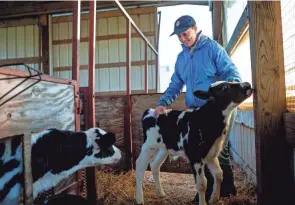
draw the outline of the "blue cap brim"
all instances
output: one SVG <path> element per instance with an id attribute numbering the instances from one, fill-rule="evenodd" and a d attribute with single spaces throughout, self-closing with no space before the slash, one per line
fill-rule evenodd
<path id="1" fill-rule="evenodd" d="M 174 31 L 170 36 L 171 38 L 171 36 L 176 34 L 177 35 L 185 31 L 191 27 L 182 27 L 184 28 L 180 28 L 175 30 Z"/>

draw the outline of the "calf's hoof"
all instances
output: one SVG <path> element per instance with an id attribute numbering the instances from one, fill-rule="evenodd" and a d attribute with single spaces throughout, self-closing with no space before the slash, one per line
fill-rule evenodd
<path id="1" fill-rule="evenodd" d="M 218 199 L 217 198 L 213 198 L 209 200 L 208 203 L 210 205 L 216 205 L 218 201 Z"/>
<path id="2" fill-rule="evenodd" d="M 166 196 L 165 192 L 162 190 L 158 190 L 157 192 L 158 196 L 162 198 Z"/>
<path id="3" fill-rule="evenodd" d="M 136 199 L 135 204 L 136 205 L 144 205 L 144 202 L 142 201 L 137 201 Z"/>

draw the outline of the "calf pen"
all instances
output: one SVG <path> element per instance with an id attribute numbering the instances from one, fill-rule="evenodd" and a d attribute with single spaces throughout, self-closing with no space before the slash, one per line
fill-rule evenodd
<path id="1" fill-rule="evenodd" d="M 54 78 L 40 73 L 25 65 L 25 70 L 21 70 L 8 67 L 0 67 L 0 123 L 0 141 L 2 142 L 10 137 L 24 133 L 23 145 L 24 155 L 25 190 L 24 204 L 32 204 L 32 180 L 30 164 L 30 145 L 31 133 L 36 133 L 48 128 L 53 128 L 71 130 L 75 130 L 77 102 L 77 85 L 76 81 Z M 77 174 L 70 177 L 59 184 L 53 189 L 37 197 L 37 201 L 39 199 L 46 198 L 66 190 L 76 194 L 78 193 L 78 183 Z"/>
<path id="2" fill-rule="evenodd" d="M 135 162 L 138 156 L 143 140 L 141 122 L 141 118 L 145 109 L 155 107 L 157 101 L 162 94 L 156 93 L 151 94 L 133 94 L 130 96 L 131 100 L 131 126 L 132 130 L 130 136 L 125 133 L 124 126 L 126 123 L 126 115 L 128 115 L 127 102 L 127 96 L 102 96 L 96 95 L 95 100 L 95 114 L 97 122 L 101 127 L 109 131 L 116 133 L 117 137 L 116 145 L 125 155 L 119 167 L 109 166 L 100 167 L 96 172 L 97 188 L 97 200 L 101 202 L 100 204 L 108 205 L 115 204 L 133 204 L 135 201 L 135 171 L 128 168 L 126 161 L 131 160 L 135 168 Z M 162 198 L 157 197 L 151 173 L 149 170 L 145 176 L 143 188 L 146 196 L 145 204 L 156 204 L 160 205 L 169 204 L 190 204 L 196 192 L 195 185 L 191 170 L 184 160 L 180 159 L 173 161 L 168 157 L 161 168 L 161 176 L 164 188 L 168 197 Z M 220 203 L 225 205 L 234 204 L 244 204 L 252 205 L 256 204 L 255 182 L 247 178 L 247 175 L 239 165 L 235 163 L 235 181 L 238 191 L 237 196 L 221 200 Z M 172 105 L 171 108 L 176 109 L 183 109 L 186 107 L 184 101 L 184 96 L 182 93 Z M 126 147 L 126 141 L 131 140 L 132 147 Z M 84 101 L 84 107 L 87 107 L 87 102 Z M 82 195 L 86 195 L 85 188 Z M 120 172 L 123 170 L 128 170 L 127 172 Z"/>

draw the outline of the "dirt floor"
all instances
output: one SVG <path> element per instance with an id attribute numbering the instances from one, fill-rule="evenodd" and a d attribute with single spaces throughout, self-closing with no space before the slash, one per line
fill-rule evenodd
<path id="1" fill-rule="evenodd" d="M 163 188 L 167 197 L 161 198 L 156 195 L 155 188 L 152 175 L 150 171 L 146 171 L 143 185 L 145 205 L 192 205 L 191 201 L 194 197 L 196 193 L 196 190 L 192 174 L 182 174 L 161 172 L 161 179 Z M 100 203 L 98 204 L 111 205 L 130 205 L 135 204 L 135 172 L 131 171 L 123 174 L 113 174 L 106 170 L 98 172 L 97 176 L 98 196 Z M 255 187 L 254 183 L 248 181 L 242 169 L 237 165 L 235 165 L 235 182 L 238 192 L 237 196 L 221 199 L 217 205 L 257 205 L 256 200 Z"/>

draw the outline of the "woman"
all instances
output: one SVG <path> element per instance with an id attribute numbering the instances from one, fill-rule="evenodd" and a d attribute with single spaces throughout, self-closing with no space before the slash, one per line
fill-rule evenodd
<path id="1" fill-rule="evenodd" d="M 166 106 L 170 106 L 181 92 L 184 85 L 186 85 L 185 103 L 188 108 L 195 108 L 203 105 L 206 102 L 193 96 L 193 91 L 198 90 L 208 90 L 210 84 L 220 80 L 229 81 L 235 81 L 240 82 L 241 78 L 240 74 L 226 52 L 217 42 L 202 34 L 202 31 L 198 31 L 195 20 L 190 16 L 186 15 L 176 19 L 174 26 L 174 32 L 169 36 L 177 35 L 183 49 L 178 55 L 175 65 L 175 70 L 171 78 L 171 81 L 163 96 L 160 97 L 155 110 L 155 118 L 161 113 L 165 113 Z M 232 166 L 229 154 L 229 136 L 227 136 L 223 150 L 219 158 L 224 178 L 221 187 L 221 197 L 225 197 L 230 195 L 236 195 L 236 190 L 234 182 Z M 209 199 L 213 188 L 213 179 L 207 168 L 206 170 L 206 176 L 208 180 L 206 198 Z M 234 112 L 231 119 L 231 126 L 232 126 L 236 113 Z M 194 200 L 198 201 L 197 194 Z"/>

